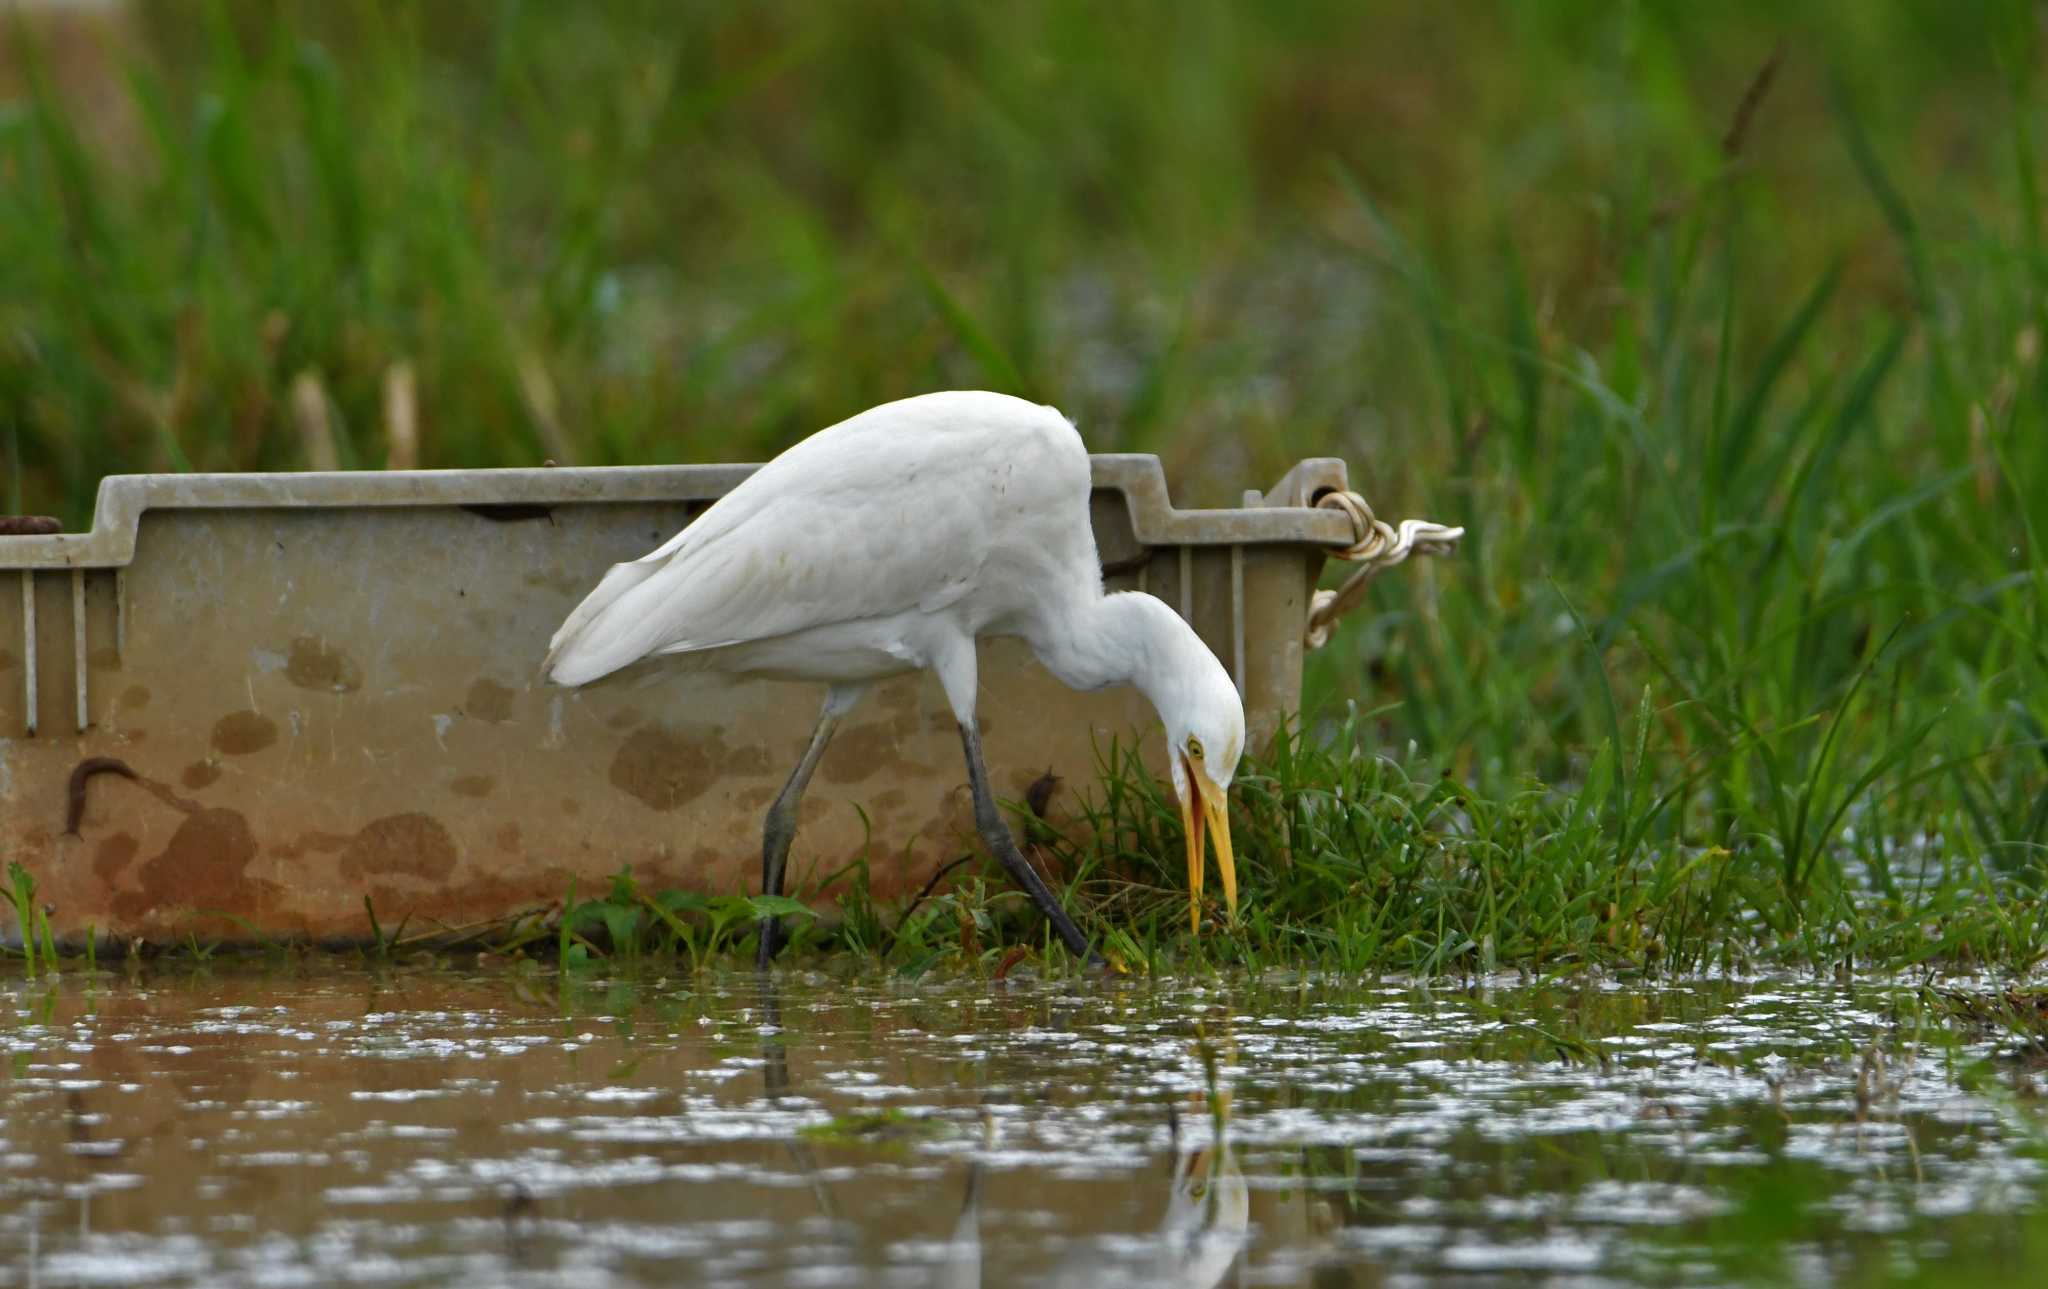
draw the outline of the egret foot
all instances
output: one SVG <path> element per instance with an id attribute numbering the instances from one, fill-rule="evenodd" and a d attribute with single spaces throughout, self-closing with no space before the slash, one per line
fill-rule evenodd
<path id="1" fill-rule="evenodd" d="M 807 749 L 766 815 L 763 832 L 763 895 L 783 895 L 783 880 L 788 852 L 796 834 L 799 804 L 811 778 L 844 713 L 851 708 L 863 690 L 855 686 L 833 686 L 828 693 Z M 773 916 L 761 919 L 758 932 L 757 970 L 765 970 L 784 942 L 780 920 Z"/>
<path id="2" fill-rule="evenodd" d="M 1105 965 L 1104 959 L 1097 953 L 1019 849 L 990 792 L 978 731 L 970 721 L 959 724 L 969 775 L 977 830 L 984 844 L 1045 915 L 1069 951 L 1095 969 Z"/>

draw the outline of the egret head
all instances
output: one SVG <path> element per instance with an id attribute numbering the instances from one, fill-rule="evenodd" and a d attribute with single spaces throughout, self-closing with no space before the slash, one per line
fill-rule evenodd
<path id="1" fill-rule="evenodd" d="M 1236 917 L 1236 881 L 1226 793 L 1234 777 L 1246 738 L 1243 705 L 1234 684 L 1216 658 L 1197 642 L 1198 659 L 1191 658 L 1175 684 L 1164 687 L 1158 707 L 1166 728 L 1172 779 L 1180 805 L 1186 842 L 1193 927 L 1199 931 L 1199 902 L 1205 867 L 1204 834 L 1212 835 L 1229 914 Z"/>
<path id="2" fill-rule="evenodd" d="M 1190 624 L 1162 600 L 1140 590 L 1105 594 L 1066 616 L 1054 613 L 1041 637 L 1029 641 L 1040 660 L 1062 681 L 1085 691 L 1128 682 L 1149 698 L 1165 726 L 1170 772 L 1180 806 L 1186 838 L 1192 917 L 1197 931 L 1205 861 L 1204 834 L 1213 834 L 1226 900 L 1233 918 L 1236 910 L 1236 879 L 1226 799 L 1246 743 L 1243 702 L 1229 674 Z"/>

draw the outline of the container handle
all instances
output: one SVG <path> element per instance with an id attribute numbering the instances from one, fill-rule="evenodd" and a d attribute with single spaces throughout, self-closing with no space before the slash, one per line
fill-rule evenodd
<path id="1" fill-rule="evenodd" d="M 1412 554 L 1449 554 L 1466 530 L 1416 518 L 1402 521 L 1396 527 L 1378 519 L 1360 493 L 1337 489 L 1321 495 L 1315 506 L 1340 511 L 1350 519 L 1355 539 L 1350 545 L 1331 550 L 1335 558 L 1360 565 L 1336 590 L 1316 590 L 1311 598 L 1304 645 L 1312 651 L 1326 644 L 1338 619 L 1357 605 L 1367 585 L 1382 572 L 1405 561 Z"/>

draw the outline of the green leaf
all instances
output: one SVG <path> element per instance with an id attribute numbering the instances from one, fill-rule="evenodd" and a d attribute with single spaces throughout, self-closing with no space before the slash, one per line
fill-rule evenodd
<path id="1" fill-rule="evenodd" d="M 654 897 L 652 902 L 662 909 L 671 913 L 676 913 L 705 910 L 710 902 L 702 893 L 668 889 L 660 892 Z"/>
<path id="2" fill-rule="evenodd" d="M 1833 259 L 1797 309 L 1793 317 L 1771 342 L 1720 444 L 1717 465 L 1723 486 L 1746 465 L 1749 450 L 1773 392 L 1838 287 L 1842 274 L 1842 261 L 1839 256 Z"/>
<path id="3" fill-rule="evenodd" d="M 640 922 L 640 911 L 636 907 L 607 903 L 599 907 L 599 911 L 615 952 L 630 949 L 635 945 Z"/>
<path id="4" fill-rule="evenodd" d="M 807 905 L 791 897 L 776 895 L 758 895 L 745 898 L 744 902 L 752 913 L 759 918 L 803 915 L 808 917 L 814 913 Z"/>

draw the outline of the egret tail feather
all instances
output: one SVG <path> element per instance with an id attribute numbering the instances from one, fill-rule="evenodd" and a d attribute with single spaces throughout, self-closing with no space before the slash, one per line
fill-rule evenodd
<path id="1" fill-rule="evenodd" d="M 633 658 L 619 658 L 613 645 L 615 633 L 604 630 L 602 619 L 605 611 L 657 572 L 662 563 L 651 558 L 612 565 L 596 588 L 578 605 L 551 638 L 543 670 L 551 681 L 568 687 L 588 683 L 628 664 Z"/>

